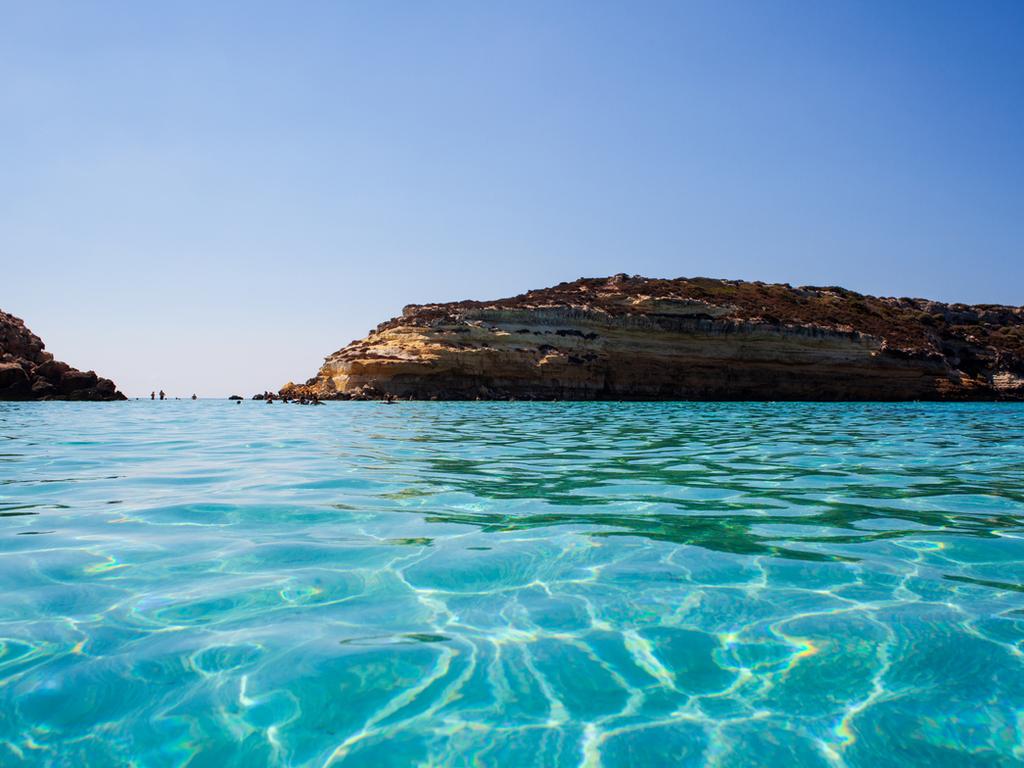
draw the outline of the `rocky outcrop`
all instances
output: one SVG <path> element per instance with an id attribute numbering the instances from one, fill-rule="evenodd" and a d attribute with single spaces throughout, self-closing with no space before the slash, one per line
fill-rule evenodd
<path id="1" fill-rule="evenodd" d="M 46 351 L 40 338 L 28 330 L 21 319 L 0 311 L 0 400 L 124 400 L 125 396 L 117 391 L 113 381 L 98 377 L 94 371 L 83 372 L 53 358 L 52 354 Z"/>
<path id="2" fill-rule="evenodd" d="M 806 287 L 701 278 L 664 280 L 618 275 L 610 278 L 584 279 L 491 302 L 471 301 L 407 306 L 401 315 L 328 357 L 318 375 L 302 385 L 286 384 L 283 395 L 316 394 L 321 398 L 656 400 L 683 399 L 784 400 L 1024 400 L 1024 307 L 948 304 L 921 299 L 871 297 L 836 287 Z"/>

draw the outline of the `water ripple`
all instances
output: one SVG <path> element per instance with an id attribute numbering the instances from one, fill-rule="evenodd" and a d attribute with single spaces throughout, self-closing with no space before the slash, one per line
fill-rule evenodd
<path id="1" fill-rule="evenodd" d="M 1024 763 L 1024 412 L 1020 405 L 332 403 L 319 408 L 253 403 L 148 401 L 114 404 L 0 404 L 0 765 L 293 766 L 515 765 L 520 766 L 1009 766 Z"/>

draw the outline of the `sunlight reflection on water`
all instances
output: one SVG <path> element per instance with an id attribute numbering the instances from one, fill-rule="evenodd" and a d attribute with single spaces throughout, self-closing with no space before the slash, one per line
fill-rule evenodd
<path id="1" fill-rule="evenodd" d="M 7 765 L 259 765 L 578 765 L 999 766 L 1024 762 L 1024 526 L 1024 407 L 1017 405 L 481 403 L 333 403 L 317 408 L 255 402 L 0 404 L 0 764 Z"/>

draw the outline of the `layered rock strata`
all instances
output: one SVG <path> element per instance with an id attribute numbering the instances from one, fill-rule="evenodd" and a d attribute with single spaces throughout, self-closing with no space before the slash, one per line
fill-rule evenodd
<path id="1" fill-rule="evenodd" d="M 26 328 L 22 320 L 0 310 L 0 400 L 124 400 L 125 396 L 118 391 L 111 380 L 98 377 L 94 371 L 83 372 L 55 359 L 51 353 L 46 352 L 42 340 Z"/>
<path id="2" fill-rule="evenodd" d="M 610 278 L 585 279 L 490 302 L 472 301 L 406 306 L 402 314 L 326 358 L 317 376 L 302 385 L 287 384 L 282 394 L 317 394 L 320 398 L 648 400 L 1024 400 L 1024 307 L 948 304 L 923 299 L 871 297 L 836 287 L 808 287 L 701 278 L 657 279 L 619 275 Z"/>

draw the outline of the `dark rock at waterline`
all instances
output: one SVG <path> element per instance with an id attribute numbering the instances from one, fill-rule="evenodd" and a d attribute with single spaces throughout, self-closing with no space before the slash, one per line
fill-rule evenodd
<path id="1" fill-rule="evenodd" d="M 109 379 L 100 378 L 94 371 L 80 371 L 63 362 L 54 360 L 53 355 L 45 350 L 42 340 L 28 329 L 20 318 L 0 310 L 0 400 L 52 400 L 105 401 L 126 399 Z"/>
<path id="2" fill-rule="evenodd" d="M 227 399 L 234 401 L 240 401 L 244 399 L 242 396 L 238 395 L 232 395 Z"/>
<path id="3" fill-rule="evenodd" d="M 37 379 L 32 385 L 32 391 L 33 399 L 51 399 L 60 394 L 56 386 L 50 382 L 43 379 Z"/>
<path id="4" fill-rule="evenodd" d="M 5 362 L 0 364 L 0 392 L 22 393 L 31 390 L 31 380 L 27 370 L 18 362 Z"/>
<path id="5" fill-rule="evenodd" d="M 60 379 L 59 390 L 62 394 L 71 395 L 76 392 L 93 389 L 98 384 L 98 378 L 95 373 L 91 371 L 85 372 L 74 370 L 70 370 L 63 373 Z"/>

